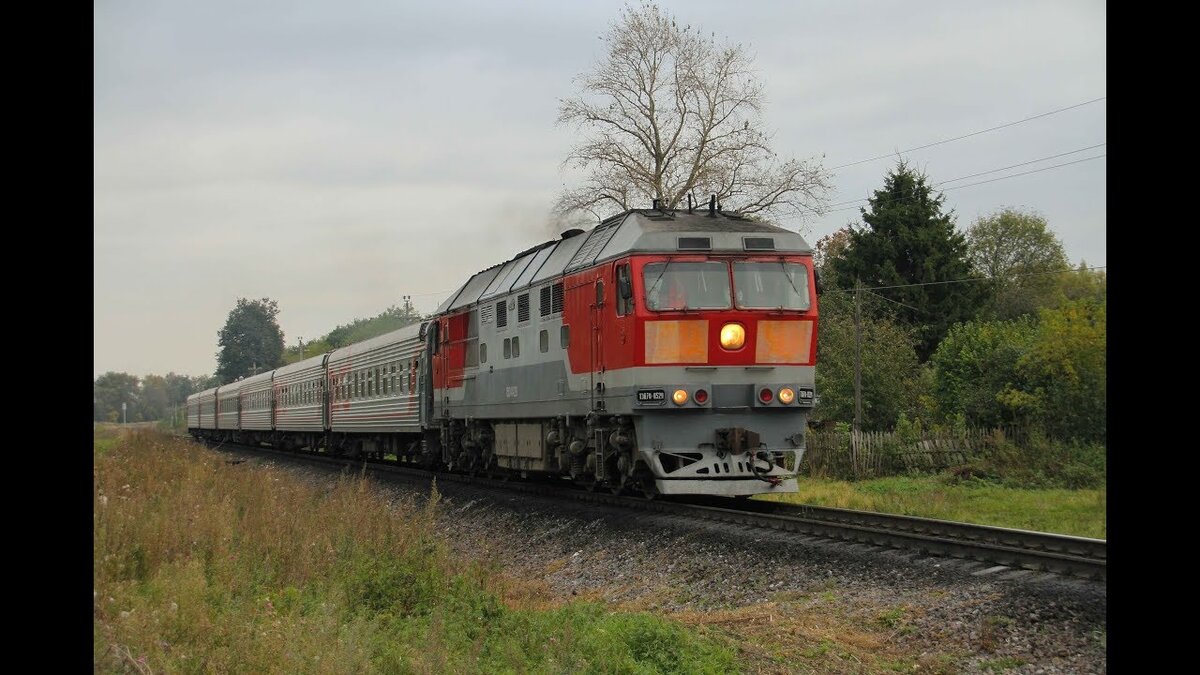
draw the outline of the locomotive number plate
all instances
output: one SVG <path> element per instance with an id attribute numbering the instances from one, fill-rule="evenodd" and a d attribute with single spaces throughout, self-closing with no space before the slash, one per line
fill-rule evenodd
<path id="1" fill-rule="evenodd" d="M 812 388 L 800 387 L 797 391 L 797 403 L 800 405 L 808 405 L 810 406 L 814 404 L 814 391 Z"/>
<path id="2" fill-rule="evenodd" d="M 666 397 L 664 389 L 645 389 L 637 391 L 637 402 L 645 404 L 658 404 L 665 403 Z"/>

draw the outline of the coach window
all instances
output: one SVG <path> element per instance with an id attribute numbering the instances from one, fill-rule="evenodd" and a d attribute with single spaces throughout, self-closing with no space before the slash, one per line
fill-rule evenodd
<path id="1" fill-rule="evenodd" d="M 566 349 L 569 347 L 570 339 L 570 331 L 568 325 L 564 325 L 560 327 L 560 345 L 562 349 Z"/>
<path id="2" fill-rule="evenodd" d="M 549 344 L 548 331 L 543 329 L 539 333 L 539 349 L 542 354 L 548 352 Z"/>
<path id="3" fill-rule="evenodd" d="M 519 337 L 512 337 L 512 354 L 513 358 L 517 358 L 520 354 L 519 343 Z"/>
<path id="4" fill-rule="evenodd" d="M 384 393 L 382 386 L 384 383 L 381 377 L 381 373 L 380 368 L 376 367 L 374 372 L 375 380 L 375 391 L 376 395 L 380 395 Z"/>
<path id="5" fill-rule="evenodd" d="M 480 342 L 480 355 L 479 360 L 481 364 L 486 363 L 487 359 L 487 347 L 486 343 Z"/>
<path id="6" fill-rule="evenodd" d="M 512 357 L 511 344 L 511 338 L 505 338 L 503 342 L 503 355 L 504 359 L 508 359 Z"/>

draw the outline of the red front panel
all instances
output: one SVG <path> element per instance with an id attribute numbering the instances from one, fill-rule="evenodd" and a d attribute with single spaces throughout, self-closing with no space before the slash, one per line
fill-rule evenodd
<path id="1" fill-rule="evenodd" d="M 768 262 L 784 261 L 804 264 L 807 268 L 810 309 L 804 311 L 747 309 L 654 311 L 646 308 L 646 293 L 643 271 L 646 264 L 667 261 L 669 256 L 658 255 L 627 258 L 566 277 L 567 300 L 562 320 L 571 327 L 571 342 L 568 352 L 571 373 L 579 373 L 654 365 L 685 365 L 741 366 L 758 365 L 814 365 L 816 359 L 818 307 L 811 289 L 815 288 L 811 256 L 671 256 L 670 260 L 682 262 L 731 261 Z M 631 264 L 635 310 L 628 316 L 617 315 L 616 266 Z M 725 350 L 720 343 L 721 327 L 730 322 L 739 323 L 745 329 L 745 342 L 739 350 Z M 648 331 L 654 338 L 666 333 L 675 339 L 680 359 L 670 359 L 671 349 L 657 350 L 646 345 Z M 602 279 L 605 285 L 605 301 L 602 307 L 595 308 L 595 283 Z M 799 353 L 799 358 L 779 356 Z M 594 336 L 594 345 L 584 336 Z"/>

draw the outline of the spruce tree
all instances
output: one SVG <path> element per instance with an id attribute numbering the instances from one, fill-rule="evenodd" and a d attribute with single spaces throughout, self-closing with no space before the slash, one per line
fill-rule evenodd
<path id="1" fill-rule="evenodd" d="M 955 230 L 953 210 L 943 213 L 944 195 L 934 193 L 925 176 L 902 161 L 886 175 L 883 188 L 875 191 L 861 215 L 866 226 L 852 230 L 849 245 L 832 262 L 841 286 L 852 289 L 856 283 L 887 299 L 899 319 L 913 327 L 918 338 L 917 353 L 922 362 L 926 362 L 951 326 L 974 317 L 981 297 L 978 285 L 972 282 L 938 283 L 966 279 L 972 275 L 965 236 Z"/>

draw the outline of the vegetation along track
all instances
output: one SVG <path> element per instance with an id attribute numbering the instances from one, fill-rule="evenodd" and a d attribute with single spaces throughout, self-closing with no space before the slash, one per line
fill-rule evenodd
<path id="1" fill-rule="evenodd" d="M 874 512 L 756 500 L 729 500 L 713 498 L 664 499 L 648 500 L 538 482 L 526 482 L 430 471 L 386 461 L 366 462 L 314 452 L 287 452 L 255 446 L 225 443 L 212 446 L 218 449 L 239 450 L 325 465 L 362 467 L 373 473 L 425 480 L 434 478 L 479 486 L 687 517 L 750 527 L 759 527 L 894 548 L 914 550 L 922 554 L 970 559 L 1001 566 L 1036 570 L 1106 582 L 1106 540 Z"/>

